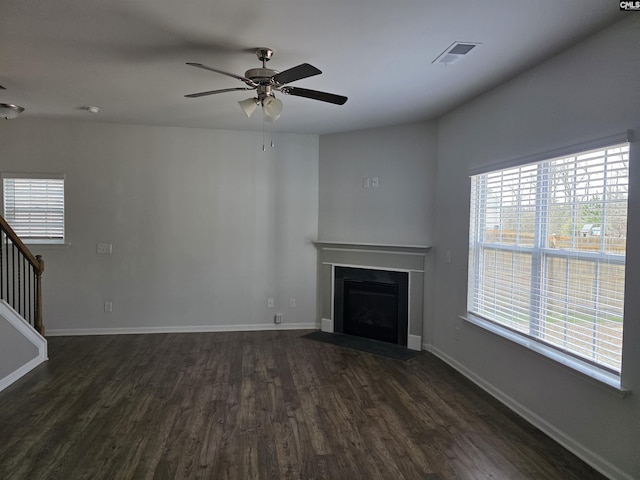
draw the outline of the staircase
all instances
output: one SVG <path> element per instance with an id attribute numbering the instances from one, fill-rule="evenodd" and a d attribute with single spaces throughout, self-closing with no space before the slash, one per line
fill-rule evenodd
<path id="1" fill-rule="evenodd" d="M 44 270 L 44 263 L 40 255 L 34 256 L 9 225 L 4 218 L 0 216 L 0 298 L 6 302 L 44 337 L 44 327 L 42 321 L 41 277 Z"/>
<path id="2" fill-rule="evenodd" d="M 47 359 L 47 343 L 44 337 L 44 327 L 42 319 L 42 274 L 45 266 L 40 255 L 34 256 L 16 234 L 6 221 L 0 215 L 0 392 L 4 389 Z"/>

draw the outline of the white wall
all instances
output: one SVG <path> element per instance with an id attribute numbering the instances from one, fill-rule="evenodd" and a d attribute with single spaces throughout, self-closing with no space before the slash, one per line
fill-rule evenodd
<path id="1" fill-rule="evenodd" d="M 319 238 L 326 241 L 333 241 L 411 245 L 428 245 L 432 243 L 434 232 L 436 130 L 434 123 L 416 123 L 405 125 L 324 136 L 320 138 L 320 193 Z M 363 188 L 363 178 L 379 177 L 379 188 Z"/>
<path id="2" fill-rule="evenodd" d="M 277 147 L 262 152 L 262 133 L 32 120 L 27 116 L 2 124 L 0 131 L 0 172 L 60 172 L 66 174 L 66 247 L 33 247 L 33 251 L 44 256 L 44 321 L 48 334 L 112 331 L 189 329 L 272 328 L 274 313 L 284 313 L 284 327 L 316 324 L 316 250 L 309 240 L 317 238 L 318 186 L 318 136 L 279 134 Z M 96 255 L 96 243 L 113 243 L 113 255 Z M 113 313 L 104 313 L 103 302 L 113 301 Z M 267 297 L 275 297 L 276 308 L 267 308 Z M 289 298 L 296 298 L 296 308 L 289 308 Z"/>
<path id="3" fill-rule="evenodd" d="M 640 137 L 640 91 L 637 86 L 640 68 L 640 16 L 631 14 L 627 19 L 447 115 L 438 122 L 437 235 L 435 254 L 436 289 L 432 347 L 438 353 L 553 436 L 614 478 L 640 478 L 640 321 L 640 298 L 637 293 L 640 282 L 640 252 L 635 248 L 640 242 L 640 143 L 633 144 L 631 156 L 629 217 L 623 383 L 634 392 L 631 396 L 620 398 L 585 379 L 519 347 L 458 319 L 466 310 L 469 200 L 469 170 L 479 166 L 517 158 L 633 129 Z M 452 250 L 452 264 L 445 263 L 445 250 Z"/>

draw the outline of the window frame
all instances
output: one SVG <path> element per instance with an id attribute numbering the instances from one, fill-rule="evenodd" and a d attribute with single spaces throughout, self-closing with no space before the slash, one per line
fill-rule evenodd
<path id="1" fill-rule="evenodd" d="M 473 324 L 536 352 L 560 364 L 575 370 L 611 387 L 617 392 L 628 392 L 621 385 L 622 367 L 619 371 L 555 346 L 532 334 L 528 334 L 504 324 L 473 313 L 473 289 L 482 268 L 471 269 L 473 265 L 478 266 L 479 248 L 473 248 L 471 234 L 476 213 L 470 210 L 469 215 L 469 264 L 467 284 L 467 312 L 461 318 Z M 629 130 L 622 133 L 510 161 L 487 165 L 469 172 L 470 177 L 521 167 L 535 163 L 542 164 L 546 161 L 550 162 L 559 158 L 575 156 L 583 152 L 614 147 L 625 143 L 629 143 L 629 161 L 631 161 L 633 132 Z M 625 264 L 625 256 L 601 252 L 595 253 L 589 252 L 558 250 L 537 241 L 533 246 L 509 245 L 487 242 L 482 247 L 502 251 L 520 252 L 530 254 L 533 268 L 534 257 L 539 266 L 544 268 L 545 258 L 556 257 L 589 261 L 594 263 L 605 262 L 616 264 Z M 540 217 L 536 213 L 535 236 L 546 234 L 545 230 L 547 226 L 545 221 L 538 223 Z M 470 181 L 468 190 L 474 195 Z M 537 198 L 536 205 L 540 208 Z M 542 273 L 539 278 L 543 279 Z"/>
<path id="2" fill-rule="evenodd" d="M 0 211 L 7 222 L 13 227 L 10 221 L 6 218 L 5 211 L 5 194 L 4 179 L 24 179 L 47 180 L 62 180 L 62 238 L 41 238 L 21 235 L 17 232 L 25 245 L 65 245 L 67 240 L 66 223 L 66 181 L 65 174 L 61 173 L 30 173 L 2 172 L 0 175 Z"/>

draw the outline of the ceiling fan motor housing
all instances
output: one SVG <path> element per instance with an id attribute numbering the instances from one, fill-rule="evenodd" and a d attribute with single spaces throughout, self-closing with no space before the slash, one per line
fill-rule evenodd
<path id="1" fill-rule="evenodd" d="M 258 84 L 270 84 L 271 80 L 271 77 L 279 73 L 278 71 L 266 68 L 254 68 L 246 71 L 245 73 L 245 77 L 250 79 Z"/>

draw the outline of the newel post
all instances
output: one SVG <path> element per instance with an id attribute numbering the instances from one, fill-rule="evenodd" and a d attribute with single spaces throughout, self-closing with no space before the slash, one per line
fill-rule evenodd
<path id="1" fill-rule="evenodd" d="M 39 264 L 39 268 L 35 269 L 36 281 L 36 292 L 35 315 L 34 326 L 36 330 L 43 336 L 45 335 L 45 331 L 42 319 L 42 274 L 44 271 L 44 262 L 41 255 L 36 255 L 36 259 L 38 260 Z"/>

